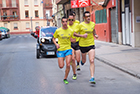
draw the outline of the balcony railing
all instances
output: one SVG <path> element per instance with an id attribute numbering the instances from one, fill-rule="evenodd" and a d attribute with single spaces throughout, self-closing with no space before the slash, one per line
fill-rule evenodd
<path id="1" fill-rule="evenodd" d="M 52 8 L 53 6 L 53 5 L 49 3 L 45 3 L 47 4 L 44 4 L 44 8 Z"/>
<path id="2" fill-rule="evenodd" d="M 4 21 L 15 21 L 19 20 L 19 16 L 17 15 L 9 15 L 5 16 L 1 16 L 1 20 Z"/>
<path id="3" fill-rule="evenodd" d="M 4 7 L 2 6 L 4 5 L 0 4 L 0 8 L 3 8 L 1 9 L 6 8 L 18 8 L 19 6 L 19 4 L 10 4 Z"/>

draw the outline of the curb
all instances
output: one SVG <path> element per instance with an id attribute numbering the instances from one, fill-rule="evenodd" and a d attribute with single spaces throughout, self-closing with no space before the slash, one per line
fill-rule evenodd
<path id="1" fill-rule="evenodd" d="M 95 59 L 96 59 L 104 63 L 113 67 L 122 71 L 126 73 L 139 79 L 140 79 L 140 75 L 133 72 L 129 70 L 118 65 L 113 63 L 110 61 L 103 58 L 98 57 L 100 56 L 95 55 Z"/>

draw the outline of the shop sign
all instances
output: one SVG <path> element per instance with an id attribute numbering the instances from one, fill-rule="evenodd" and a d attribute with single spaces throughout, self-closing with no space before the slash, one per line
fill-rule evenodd
<path id="1" fill-rule="evenodd" d="M 71 8 L 76 8 L 83 7 L 90 6 L 90 0 L 71 0 Z"/>

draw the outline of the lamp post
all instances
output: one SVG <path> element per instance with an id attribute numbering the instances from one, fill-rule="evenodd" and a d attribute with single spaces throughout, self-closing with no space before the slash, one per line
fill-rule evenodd
<path id="1" fill-rule="evenodd" d="M 48 14 L 46 13 L 47 25 L 48 26 L 50 26 L 50 24 L 48 20 Z"/>
<path id="2" fill-rule="evenodd" d="M 33 31 L 32 20 L 32 16 L 31 19 L 31 31 Z"/>

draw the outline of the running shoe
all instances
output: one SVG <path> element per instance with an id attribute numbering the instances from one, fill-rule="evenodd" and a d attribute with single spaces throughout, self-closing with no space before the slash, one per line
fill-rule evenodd
<path id="1" fill-rule="evenodd" d="M 85 65 L 84 64 L 81 60 L 81 65 Z"/>
<path id="2" fill-rule="evenodd" d="M 72 78 L 74 80 L 78 79 L 77 78 L 77 75 L 75 73 Z"/>
<path id="3" fill-rule="evenodd" d="M 68 84 L 69 82 L 68 83 L 67 79 L 65 79 L 63 80 L 65 84 Z"/>
<path id="4" fill-rule="evenodd" d="M 96 79 L 92 78 L 88 81 L 91 83 L 96 84 L 95 80 Z"/>
<path id="5" fill-rule="evenodd" d="M 77 71 L 80 71 L 80 67 L 81 66 L 77 65 Z"/>

